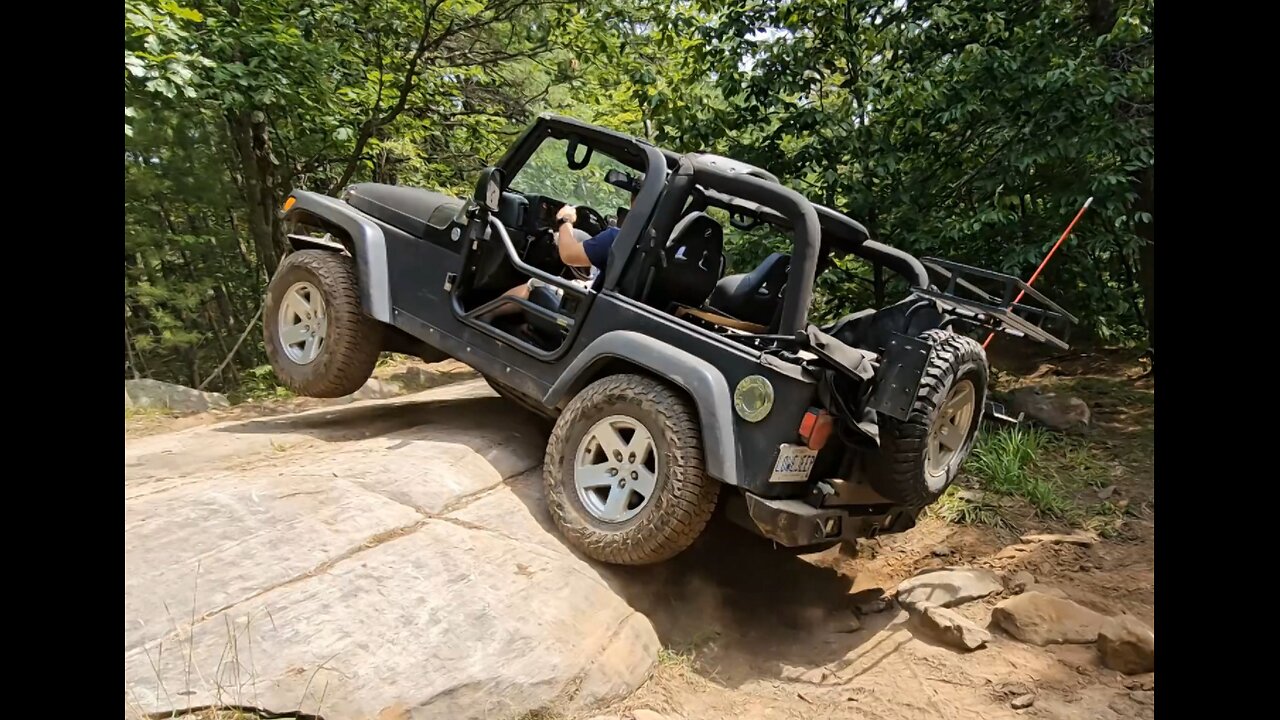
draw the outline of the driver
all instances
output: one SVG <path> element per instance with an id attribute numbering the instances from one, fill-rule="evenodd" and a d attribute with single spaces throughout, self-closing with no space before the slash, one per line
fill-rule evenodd
<path id="1" fill-rule="evenodd" d="M 610 250 L 620 231 L 621 224 L 607 228 L 589 239 L 579 242 L 572 232 L 577 219 L 577 211 L 573 206 L 565 205 L 557 213 L 554 227 L 559 257 L 566 266 L 591 269 L 590 280 L 572 280 L 588 287 L 600 278 L 606 267 Z M 562 300 L 563 290 L 537 279 L 532 278 L 506 292 L 504 296 L 528 300 L 532 290 L 541 286 L 556 296 L 557 301 Z M 489 312 L 486 319 L 491 319 L 520 312 L 520 306 L 514 303 L 507 303 Z M 630 197 L 630 206 L 634 206 L 637 193 L 633 190 Z"/>

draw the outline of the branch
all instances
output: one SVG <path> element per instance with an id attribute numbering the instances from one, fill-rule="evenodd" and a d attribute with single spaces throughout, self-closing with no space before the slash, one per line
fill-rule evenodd
<path id="1" fill-rule="evenodd" d="M 211 380 L 219 374 L 225 366 L 229 363 L 244 341 L 251 330 L 255 328 L 257 320 L 261 315 L 266 302 L 260 305 L 252 320 L 250 320 L 245 329 L 229 353 L 224 359 L 206 379 L 198 385 L 197 390 L 203 390 Z"/>
<path id="2" fill-rule="evenodd" d="M 445 0 L 435 0 L 429 9 L 424 7 L 425 13 L 422 32 L 416 48 L 405 71 L 404 79 L 401 85 L 397 102 L 384 116 L 378 117 L 377 113 L 381 103 L 382 72 L 380 66 L 379 79 L 379 94 L 370 116 L 362 125 L 355 145 L 341 176 L 330 188 L 328 194 L 332 195 L 349 183 L 358 168 L 364 149 L 379 128 L 391 122 L 403 111 L 416 84 L 416 77 L 419 63 L 429 47 L 430 33 L 437 11 Z"/>

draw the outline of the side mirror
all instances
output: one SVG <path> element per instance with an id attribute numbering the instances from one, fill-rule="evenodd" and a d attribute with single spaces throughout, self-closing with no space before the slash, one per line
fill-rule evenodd
<path id="1" fill-rule="evenodd" d="M 502 169 L 491 166 L 484 169 L 481 173 L 475 191 L 475 201 L 490 213 L 495 213 L 499 212 L 504 179 Z"/>

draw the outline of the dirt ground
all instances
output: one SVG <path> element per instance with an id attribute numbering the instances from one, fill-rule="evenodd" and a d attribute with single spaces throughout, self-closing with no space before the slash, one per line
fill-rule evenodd
<path id="1" fill-rule="evenodd" d="M 1093 645 L 1030 646 L 995 630 L 993 644 L 966 655 L 936 643 L 911 624 L 899 607 L 862 617 L 862 629 L 852 633 L 836 632 L 858 598 L 889 590 L 924 568 L 948 566 L 984 567 L 1007 573 L 1029 571 L 1038 583 L 1060 589 L 1078 603 L 1107 614 L 1129 613 L 1154 627 L 1154 380 L 1131 352 L 1102 352 L 1029 362 L 994 355 L 993 365 L 1007 369 L 996 381 L 1003 390 L 1033 382 L 1080 397 L 1090 404 L 1095 424 L 1085 441 L 1102 461 L 1111 500 L 1128 508 L 1111 534 L 1092 547 L 1042 544 L 1018 553 L 1019 534 L 1072 531 L 1071 523 L 1039 519 L 1028 507 L 1012 506 L 1006 513 L 1017 529 L 956 525 L 928 518 L 906 533 L 861 543 L 855 552 L 840 548 L 800 559 L 776 552 L 745 551 L 741 544 L 699 548 L 668 566 L 652 569 L 651 593 L 627 598 L 653 621 L 668 650 L 654 678 L 612 712 L 624 716 L 627 709 L 648 708 L 681 718 L 837 719 L 996 718 L 1019 716 L 1068 720 L 1154 717 L 1154 674 L 1127 677 L 1103 667 Z M 960 613 L 985 626 L 1000 595 L 960 606 Z M 789 668 L 828 670 L 819 683 L 783 679 Z M 1031 707 L 1014 711 L 1010 701 L 1029 692 L 1036 697 Z"/>
<path id="2" fill-rule="evenodd" d="M 928 517 L 908 532 L 804 557 L 789 555 L 722 523 L 714 526 L 692 550 L 659 567 L 604 569 L 615 590 L 652 621 L 664 646 L 657 673 L 628 700 L 583 716 L 625 717 L 630 709 L 649 708 L 674 719 L 804 719 L 1047 718 L 1071 720 L 1154 717 L 1154 674 L 1127 677 L 1103 667 L 1093 645 L 1030 646 L 995 630 L 993 643 L 973 653 L 960 653 L 929 638 L 896 606 L 861 617 L 861 629 L 847 633 L 855 604 L 929 567 L 964 566 L 1030 572 L 1038 583 L 1061 589 L 1074 601 L 1107 614 L 1129 613 L 1154 627 L 1154 381 L 1132 353 L 1102 352 L 1028 361 L 992 354 L 999 388 L 1035 382 L 1084 398 L 1093 412 L 1093 426 L 1084 441 L 1100 463 L 1089 468 L 1107 475 L 1080 492 L 1106 494 L 1108 506 L 1121 508 L 1102 539 L 1091 547 L 1044 544 L 1020 547 L 1018 534 L 1071 531 L 1081 521 L 1047 520 L 1017 503 L 1006 509 L 1007 526 L 959 525 Z M 152 418 L 126 426 L 126 434 L 146 434 L 226 419 L 231 414 L 287 412 L 317 401 L 296 400 L 286 407 L 243 408 L 186 418 Z M 985 626 L 999 595 L 961 606 L 958 612 Z M 1011 700 L 1029 693 L 1036 698 L 1030 707 L 1013 710 Z M 552 709 L 538 718 L 563 718 Z"/>

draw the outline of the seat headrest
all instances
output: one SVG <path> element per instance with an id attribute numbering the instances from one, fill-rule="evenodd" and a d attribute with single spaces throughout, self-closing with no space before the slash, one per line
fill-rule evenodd
<path id="1" fill-rule="evenodd" d="M 704 239 L 717 245 L 722 245 L 723 227 L 713 218 L 704 212 L 699 211 L 688 214 L 681 219 L 672 230 L 668 246 L 672 245 L 678 242 L 686 244 L 697 241 L 694 239 Z M 718 237 L 721 242 L 714 242 Z"/>

